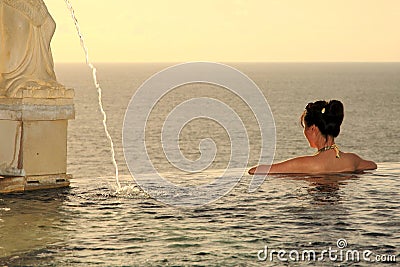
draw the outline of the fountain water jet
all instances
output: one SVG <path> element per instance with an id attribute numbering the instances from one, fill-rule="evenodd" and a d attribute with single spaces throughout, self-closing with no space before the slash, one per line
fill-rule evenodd
<path id="1" fill-rule="evenodd" d="M 98 93 L 98 101 L 99 107 L 103 117 L 103 125 L 105 133 L 109 141 L 110 145 L 112 162 L 114 166 L 115 170 L 115 177 L 117 185 L 117 192 L 121 191 L 121 185 L 119 181 L 118 165 L 116 161 L 115 156 L 114 144 L 111 136 L 109 133 L 107 125 L 107 116 L 104 110 L 102 100 L 102 90 L 98 82 L 96 73 L 97 73 L 95 66 L 91 63 L 89 59 L 89 55 L 87 47 L 86 47 L 84 39 L 80 29 L 78 21 L 75 15 L 75 12 L 69 0 L 64 0 L 71 14 L 71 16 L 75 25 L 77 33 L 79 37 L 81 46 L 83 50 L 85 55 L 86 63 L 92 71 L 93 81 Z"/>

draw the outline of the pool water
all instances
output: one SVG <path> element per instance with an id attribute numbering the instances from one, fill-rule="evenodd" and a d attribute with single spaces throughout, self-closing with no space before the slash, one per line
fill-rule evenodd
<path id="1" fill-rule="evenodd" d="M 335 247 L 338 239 L 345 239 L 352 250 L 371 250 L 374 255 L 395 255 L 399 258 L 399 195 L 400 163 L 384 163 L 375 172 L 353 175 L 307 176 L 268 176 L 261 188 L 252 194 L 247 191 L 249 177 L 245 177 L 230 193 L 213 203 L 194 209 L 179 209 L 165 205 L 143 195 L 132 194 L 121 197 L 114 195 L 110 185 L 89 183 L 84 186 L 75 180 L 69 189 L 2 196 L 0 204 L 1 264 L 18 265 L 100 265 L 111 266 L 119 265 L 132 266 L 155 265 L 248 266 L 266 264 L 258 259 L 257 254 L 266 244 L 270 248 L 290 250 L 313 249 L 317 251 Z M 325 265 L 330 266 L 334 264 L 328 260 L 324 262 L 307 261 L 296 264 Z M 282 266 L 276 258 L 269 266 Z"/>
<path id="2" fill-rule="evenodd" d="M 268 99 L 275 118 L 277 133 L 276 161 L 315 152 L 309 147 L 297 120 L 306 103 L 315 98 L 344 98 L 346 116 L 338 143 L 343 151 L 351 151 L 378 162 L 378 170 L 359 174 L 350 174 L 311 176 L 268 176 L 257 191 L 249 193 L 248 188 L 252 176 L 247 175 L 226 195 L 207 205 L 191 208 L 179 208 L 163 204 L 139 190 L 124 163 L 121 136 L 123 117 L 130 97 L 143 81 L 165 65 L 154 66 L 150 64 L 122 65 L 107 64 L 98 66 L 98 75 L 104 91 L 104 102 L 111 134 L 114 138 L 124 191 L 118 195 L 115 190 L 114 170 L 110 158 L 109 147 L 102 128 L 101 119 L 89 71 L 83 66 L 68 65 L 58 68 L 59 81 L 76 89 L 75 103 L 77 118 L 69 123 L 68 150 L 68 170 L 74 177 L 69 188 L 0 196 L 0 265 L 19 266 L 269 266 L 376 266 L 366 261 L 305 260 L 282 262 L 274 255 L 272 260 L 261 261 L 266 246 L 271 250 L 297 251 L 338 249 L 337 240 L 346 241 L 348 245 L 343 250 L 371 251 L 371 260 L 376 256 L 396 256 L 400 261 L 400 197 L 399 127 L 400 69 L 398 64 L 243 64 L 238 67 L 254 79 Z M 218 178 L 229 154 L 224 136 L 217 128 L 216 143 L 220 145 L 214 164 L 207 172 L 183 176 L 166 161 L 157 157 L 161 151 L 156 137 L 148 142 L 160 170 L 176 183 L 194 184 Z M 204 138 L 202 130 L 211 131 L 215 125 L 199 122 L 188 128 L 181 147 L 189 158 L 198 155 L 198 138 Z M 249 167 L 257 163 L 257 149 L 260 145 L 257 133 L 249 131 L 253 151 L 249 158 Z M 200 94 L 199 88 L 178 95 Z M 156 116 L 151 125 L 160 125 Z"/>

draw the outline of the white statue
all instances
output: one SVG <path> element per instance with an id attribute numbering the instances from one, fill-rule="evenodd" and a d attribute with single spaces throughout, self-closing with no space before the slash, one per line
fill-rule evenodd
<path id="1" fill-rule="evenodd" d="M 0 0 L 0 96 L 15 97 L 22 97 L 22 91 L 33 97 L 42 97 L 45 95 L 65 94 L 65 87 L 57 82 L 54 67 L 50 44 L 56 26 L 55 22 L 49 13 L 43 0 Z M 37 95 L 37 91 L 43 92 Z"/>

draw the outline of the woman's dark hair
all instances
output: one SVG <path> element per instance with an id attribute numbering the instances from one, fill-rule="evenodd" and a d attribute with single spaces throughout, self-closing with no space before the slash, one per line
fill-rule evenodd
<path id="1" fill-rule="evenodd" d="M 325 136 L 332 135 L 330 136 L 337 137 L 340 132 L 340 127 L 342 123 L 344 116 L 344 109 L 343 105 L 340 101 L 336 100 L 332 100 L 328 102 L 326 101 L 317 101 L 313 103 L 309 103 L 306 107 L 301 117 L 301 125 L 304 127 L 309 127 L 313 125 L 317 126 L 321 133 Z"/>

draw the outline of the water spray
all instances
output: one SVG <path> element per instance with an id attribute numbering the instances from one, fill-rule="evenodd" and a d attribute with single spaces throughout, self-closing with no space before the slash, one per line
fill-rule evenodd
<path id="1" fill-rule="evenodd" d="M 109 141 L 110 145 L 112 162 L 114 166 L 115 170 L 115 175 L 117 186 L 117 192 L 121 191 L 121 185 L 119 181 L 119 177 L 118 166 L 116 161 L 115 156 L 114 144 L 111 136 L 109 133 L 107 125 L 107 116 L 104 110 L 102 100 L 102 90 L 98 82 L 97 77 L 97 70 L 94 65 L 90 62 L 89 58 L 89 54 L 82 34 L 80 28 L 78 21 L 75 15 L 75 12 L 69 0 L 64 0 L 70 12 L 78 35 L 80 40 L 80 43 L 85 55 L 86 63 L 90 68 L 92 72 L 93 81 L 98 93 L 98 101 L 99 107 L 103 117 L 103 120 L 102 120 L 104 131 Z"/>

